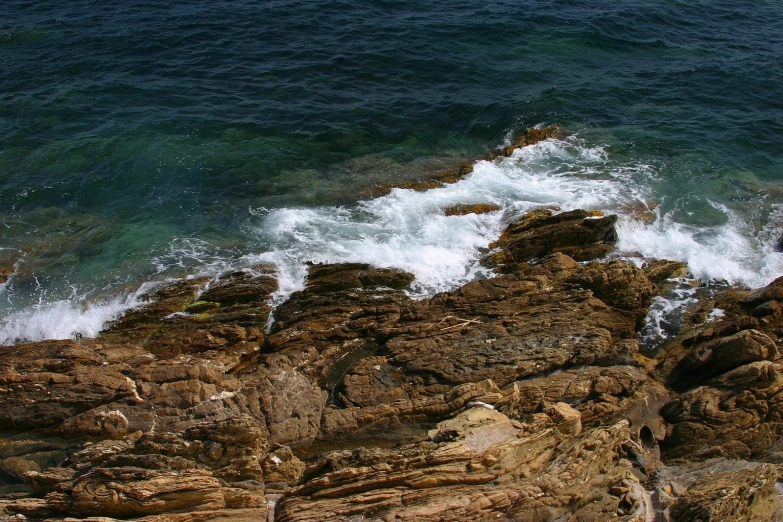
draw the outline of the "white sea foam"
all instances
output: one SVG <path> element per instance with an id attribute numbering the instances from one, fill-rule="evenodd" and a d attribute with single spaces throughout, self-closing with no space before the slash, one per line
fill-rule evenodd
<path id="1" fill-rule="evenodd" d="M 757 234 L 750 219 L 722 205 L 712 203 L 713 207 L 726 216 L 726 223 L 718 226 L 698 227 L 676 222 L 670 214 L 660 215 L 656 221 L 648 224 L 628 219 L 621 220 L 618 225 L 618 251 L 640 254 L 646 258 L 666 259 L 686 262 L 695 280 L 684 281 L 668 295 L 654 298 L 639 337 L 647 348 L 655 348 L 679 331 L 682 317 L 689 307 L 698 301 L 694 284 L 700 280 L 707 295 L 711 292 L 711 283 L 720 287 L 726 284 L 739 284 L 752 288 L 764 286 L 783 274 L 783 255 L 774 248 L 776 238 L 768 225 Z M 708 322 L 721 317 L 722 311 L 716 309 L 708 316 Z"/>
<path id="2" fill-rule="evenodd" d="M 697 288 L 693 285 L 694 281 L 683 277 L 673 281 L 676 286 L 665 296 L 657 296 L 653 298 L 645 323 L 640 332 L 640 338 L 645 347 L 650 348 L 657 347 L 664 341 L 678 332 L 681 326 L 681 320 L 684 313 L 690 306 L 698 302 L 697 295 Z"/>
<path id="3" fill-rule="evenodd" d="M 190 237 L 179 237 L 171 239 L 166 250 L 150 259 L 159 275 L 169 275 L 174 273 L 204 275 L 215 275 L 230 269 L 236 265 L 237 260 L 240 256 L 236 250 L 219 249 L 202 239 Z"/>
<path id="4" fill-rule="evenodd" d="M 706 322 L 712 322 L 718 320 L 726 316 L 725 310 L 718 308 L 714 308 L 707 317 Z"/>
<path id="5" fill-rule="evenodd" d="M 768 241 L 754 235 L 750 223 L 745 222 L 739 214 L 719 205 L 713 205 L 727 216 L 727 224 L 706 228 L 677 223 L 668 215 L 661 216 L 654 223 L 646 224 L 630 220 L 622 220 L 618 227 L 618 249 L 627 252 L 637 252 L 647 258 L 668 259 L 687 263 L 692 274 L 702 281 L 725 281 L 732 284 L 742 284 L 749 287 L 757 287 L 765 285 L 783 274 L 783 255 L 772 248 Z"/>
<path id="6" fill-rule="evenodd" d="M 706 283 L 716 280 L 758 288 L 783 274 L 783 256 L 772 248 L 774 232 L 757 235 L 747 218 L 721 205 L 712 205 L 726 216 L 726 224 L 712 227 L 697 227 L 677 222 L 671 214 L 660 214 L 654 223 L 644 223 L 626 211 L 646 200 L 662 199 L 649 190 L 658 173 L 649 165 L 617 165 L 602 147 L 588 147 L 574 138 L 565 141 L 551 140 L 518 150 L 510 158 L 476 162 L 472 174 L 459 182 L 429 191 L 396 190 L 387 196 L 366 201 L 354 207 L 289 208 L 265 211 L 257 232 L 271 250 L 258 259 L 276 264 L 282 281 L 276 298 L 278 302 L 305 285 L 306 262 L 362 262 L 381 267 L 398 267 L 416 274 L 411 295 L 424 296 L 456 287 L 487 272 L 478 264 L 487 246 L 513 218 L 533 208 L 550 205 L 564 211 L 577 208 L 598 209 L 619 213 L 617 255 L 685 261 L 696 279 Z M 654 301 L 643 336 L 655 344 L 677 330 L 681 314 L 693 301 L 693 296 L 685 290 Z M 502 211 L 483 215 L 445 216 L 442 209 L 461 203 L 491 203 L 502 207 Z"/>
<path id="7" fill-rule="evenodd" d="M 550 141 L 515 151 L 511 158 L 476 162 L 472 174 L 459 182 L 424 192 L 396 189 L 386 196 L 361 202 L 354 207 L 287 208 L 272 210 L 265 214 L 256 232 L 269 247 L 269 252 L 257 256 L 257 260 L 274 263 L 278 268 L 281 280 L 277 299 L 284 299 L 290 292 L 303 288 L 307 263 L 363 262 L 378 267 L 397 267 L 413 273 L 416 277 L 411 289 L 414 296 L 424 296 L 452 289 L 488 272 L 478 264 L 489 243 L 496 239 L 510 218 L 539 206 L 555 206 L 564 210 L 576 208 L 599 208 L 612 204 L 623 190 L 612 178 L 594 176 L 595 167 L 606 162 L 604 150 L 581 147 L 577 142 Z M 446 216 L 443 211 L 454 204 L 490 203 L 500 206 L 504 210 L 480 215 Z"/>
<path id="8" fill-rule="evenodd" d="M 78 296 L 46 303 L 40 303 L 11 313 L 0 319 L 0 345 L 39 341 L 50 339 L 65 339 L 77 337 L 95 337 L 102 329 L 105 323 L 119 317 L 122 313 L 142 303 L 141 296 L 152 288 L 153 284 L 147 283 L 135 292 L 103 302 L 89 302 Z"/>
<path id="9" fill-rule="evenodd" d="M 565 211 L 577 208 L 599 209 L 620 214 L 618 255 L 685 261 L 695 277 L 705 282 L 716 279 L 757 288 L 783 274 L 783 254 L 774 251 L 775 230 L 769 226 L 758 232 L 745 216 L 720 205 L 713 206 L 727 217 L 724 225 L 700 228 L 676 221 L 672 214 L 660 214 L 654 223 L 643 223 L 623 213 L 630 203 L 664 198 L 651 192 L 658 173 L 648 164 L 620 164 L 602 147 L 589 147 L 576 136 L 565 140 L 549 140 L 515 151 L 510 158 L 476 162 L 472 173 L 459 182 L 424 192 L 395 189 L 389 195 L 342 207 L 250 209 L 251 224 L 247 229 L 260 246 L 255 254 L 219 250 L 200 239 L 175 239 L 166 253 L 151 260 L 162 277 L 173 272 L 211 274 L 262 262 L 273 263 L 278 269 L 279 288 L 273 302 L 280 303 L 293 292 L 304 287 L 308 263 L 363 262 L 378 267 L 396 267 L 413 273 L 416 277 L 409 293 L 417 298 L 452 289 L 489 273 L 478 262 L 509 221 L 529 210 L 546 205 Z M 11 313 L 0 320 L 0 343 L 97 335 L 105 323 L 138 304 L 138 293 L 100 302 L 86 302 L 78 298 L 45 302 Z M 654 304 L 650 334 L 666 332 L 664 323 L 683 305 L 672 301 Z M 497 204 L 502 210 L 480 215 L 446 216 L 443 210 L 455 204 Z"/>

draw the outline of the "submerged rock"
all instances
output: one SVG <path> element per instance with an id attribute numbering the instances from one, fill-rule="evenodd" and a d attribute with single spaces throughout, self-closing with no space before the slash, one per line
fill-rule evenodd
<path id="1" fill-rule="evenodd" d="M 540 128 L 529 128 L 515 139 L 510 145 L 489 153 L 481 158 L 474 158 L 460 163 L 453 167 L 424 173 L 420 178 L 380 183 L 368 188 L 360 189 L 357 195 L 361 197 L 378 197 L 388 194 L 394 189 L 408 189 L 418 191 L 424 191 L 436 188 L 459 181 L 472 173 L 474 164 L 479 159 L 492 160 L 496 158 L 510 157 L 515 150 L 526 146 L 533 145 L 547 139 L 561 139 L 565 137 L 565 133 L 561 127 L 556 124 Z"/>
<path id="2" fill-rule="evenodd" d="M 5 282 L 15 273 L 16 267 L 19 262 L 17 257 L 20 253 L 16 251 L 0 249 L 0 289 Z"/>
<path id="3" fill-rule="evenodd" d="M 659 206 L 658 202 L 646 200 L 636 200 L 621 205 L 619 209 L 623 214 L 627 216 L 633 221 L 648 224 L 653 222 L 658 218 L 654 210 Z"/>

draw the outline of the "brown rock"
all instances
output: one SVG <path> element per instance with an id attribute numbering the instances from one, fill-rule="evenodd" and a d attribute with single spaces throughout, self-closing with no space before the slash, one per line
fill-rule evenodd
<path id="1" fill-rule="evenodd" d="M 15 273 L 17 265 L 19 264 L 19 257 L 20 251 L 8 249 L 4 249 L 0 251 L 0 285 L 2 285 Z"/>
<path id="2" fill-rule="evenodd" d="M 414 277 L 402 271 L 357 264 L 312 265 L 306 288 L 278 307 L 268 332 L 269 299 L 276 286 L 270 267 L 254 267 L 209 279 L 194 279 L 160 286 L 149 303 L 113 323 L 98 339 L 47 342 L 0 348 L 0 469 L 28 483 L 37 499 L 17 495 L 0 499 L 0 516 L 20 514 L 34 518 L 95 517 L 139 518 L 151 522 L 263 519 L 272 512 L 277 520 L 348 520 L 362 515 L 384 520 L 649 520 L 674 514 L 683 517 L 775 517 L 777 500 L 765 485 L 750 480 L 750 465 L 770 483 L 777 481 L 776 468 L 750 464 L 706 472 L 700 461 L 716 456 L 776 459 L 783 434 L 783 373 L 776 344 L 783 331 L 779 281 L 754 293 L 735 289 L 715 297 L 685 323 L 682 334 L 650 359 L 639 356 L 638 327 L 660 282 L 680 269 L 661 262 L 641 270 L 621 261 L 580 264 L 564 251 L 581 257 L 611 248 L 613 220 L 581 211 L 559 214 L 539 209 L 517 221 L 498 244 L 507 273 L 415 302 L 403 291 Z M 716 306 L 725 316 L 709 322 L 698 320 Z M 685 472 L 666 467 L 679 461 Z"/>
<path id="3" fill-rule="evenodd" d="M 768 317 L 774 319 L 780 318 L 783 313 L 783 309 L 778 301 L 770 300 L 759 305 L 752 309 L 750 313 L 755 317 L 760 318 Z"/>
<path id="4" fill-rule="evenodd" d="M 0 470 L 18 479 L 23 480 L 26 473 L 32 471 L 37 472 L 41 472 L 41 466 L 37 463 L 35 461 L 20 457 L 10 457 L 0 461 Z"/>
<path id="5" fill-rule="evenodd" d="M 124 518 L 169 512 L 246 507 L 260 508 L 266 505 L 265 498 L 257 493 L 243 490 L 224 488 L 219 481 L 206 472 L 197 470 L 173 471 L 162 471 L 128 467 L 106 469 L 99 468 L 76 479 L 67 497 L 61 494 L 53 493 L 46 497 L 49 504 L 62 511 L 73 512 L 89 516 L 108 516 Z"/>
<path id="6" fill-rule="evenodd" d="M 659 203 L 652 201 L 641 201 L 637 200 L 632 202 L 621 205 L 619 209 L 622 213 L 630 217 L 630 219 L 644 223 L 651 223 L 655 221 L 657 217 L 654 211 L 659 205 Z"/>
<path id="7" fill-rule="evenodd" d="M 557 429 L 565 435 L 574 436 L 578 435 L 582 430 L 581 417 L 580 413 L 566 403 L 559 402 L 547 408 L 546 412 L 552 419 Z"/>
<path id="8" fill-rule="evenodd" d="M 295 370 L 289 368 L 266 373 L 266 383 L 261 392 L 261 403 L 268 419 L 271 441 L 277 444 L 309 444 L 317 437 L 320 431 L 322 415 L 328 395 L 303 374 Z"/>
<path id="9" fill-rule="evenodd" d="M 388 194 L 395 189 L 407 189 L 421 192 L 441 187 L 459 181 L 472 172 L 474 160 L 463 160 L 457 166 L 443 170 L 422 173 L 420 178 L 374 184 L 376 185 L 359 191 L 358 196 L 363 197 L 380 197 Z"/>
<path id="10" fill-rule="evenodd" d="M 564 139 L 565 133 L 561 127 L 555 123 L 549 126 L 538 128 L 529 128 L 517 138 L 514 141 L 510 146 L 503 148 L 500 155 L 508 157 L 517 149 L 523 147 L 533 145 L 547 139 Z M 490 153 L 489 158 L 494 157 Z"/>
<path id="11" fill-rule="evenodd" d="M 62 514 L 50 505 L 45 499 L 33 498 L 22 498 L 5 503 L 5 507 L 0 500 L 0 516 L 5 520 L 23 520 L 27 518 L 39 519 L 54 518 Z M 15 514 L 7 517 L 2 517 L 2 514 Z"/>
<path id="12" fill-rule="evenodd" d="M 403 325 L 386 344 L 383 353 L 392 364 L 416 375 L 430 375 L 439 382 L 456 384 L 490 378 L 501 387 L 515 380 L 545 372 L 549 369 L 601 360 L 621 360 L 635 351 L 633 324 L 626 318 L 613 312 L 602 302 L 581 290 L 572 291 L 565 289 L 567 270 L 543 275 L 548 269 L 560 267 L 558 258 L 548 258 L 545 263 L 535 266 L 520 276 L 507 276 L 471 283 L 451 294 L 445 294 L 418 308 L 418 317 L 431 319 Z M 628 338 L 631 344 L 617 343 L 623 338 Z"/>
<path id="13" fill-rule="evenodd" d="M 723 337 L 697 345 L 680 363 L 679 370 L 683 375 L 691 375 L 696 374 L 700 381 L 725 372 L 747 363 L 765 360 L 773 360 L 777 358 L 778 352 L 775 341 L 767 335 L 757 330 L 744 330 L 730 336 Z"/>
<path id="14" fill-rule="evenodd" d="M 270 266 L 262 265 L 248 269 L 234 272 L 222 276 L 216 281 L 211 283 L 199 297 L 199 301 L 210 303 L 215 303 L 218 307 L 223 308 L 238 304 L 253 303 L 262 305 L 277 288 L 274 269 Z"/>
<path id="15" fill-rule="evenodd" d="M 264 474 L 260 462 L 269 446 L 267 422 L 255 374 L 241 380 L 233 375 L 248 357 L 257 357 L 270 311 L 267 301 L 277 284 L 265 267 L 257 267 L 212 280 L 198 279 L 162 286 L 152 296 L 157 299 L 115 322 L 100 338 L 75 341 L 51 341 L 0 349 L 0 417 L 5 428 L 30 444 L 1 444 L 5 467 L 29 482 L 35 493 L 46 496 L 46 507 L 16 506 L 17 513 L 65 513 L 80 516 L 88 515 L 137 516 L 175 511 L 250 509 L 265 516 L 267 506 L 262 485 L 248 488 L 249 484 L 263 484 Z M 60 448 L 39 454 L 42 448 L 51 448 L 50 438 L 30 429 L 45 429 L 68 437 L 69 458 Z M 199 293 L 215 304 L 196 313 L 180 313 L 198 308 L 194 300 Z"/>
<path id="16" fill-rule="evenodd" d="M 535 411 L 541 400 L 526 409 L 511 390 L 499 390 L 515 381 L 521 381 L 565 367 L 595 364 L 612 365 L 631 361 L 638 347 L 632 319 L 615 311 L 589 293 L 574 288 L 570 281 L 582 267 L 566 256 L 555 254 L 517 274 L 471 283 L 456 291 L 397 310 L 396 322 L 375 331 L 375 340 L 380 343 L 374 356 L 362 359 L 349 369 L 337 391 L 346 409 L 339 403 L 325 409 L 319 440 L 343 440 L 349 433 L 355 441 L 357 437 L 378 438 L 414 436 L 450 413 L 457 411 L 471 400 L 499 406 L 514 414 Z M 587 380 L 584 388 L 574 387 L 573 400 L 583 402 L 590 421 L 606 420 L 624 411 L 624 398 L 617 398 L 612 393 L 632 395 L 642 373 L 627 379 L 628 371 L 602 377 L 599 367 Z M 310 304 L 299 303 L 301 310 L 317 310 Z M 297 336 L 303 335 L 302 323 L 297 323 Z M 331 337 L 340 330 L 328 326 Z M 600 381 L 595 387 L 601 392 L 593 392 L 593 382 Z M 556 386 L 545 385 L 548 390 L 557 390 Z M 479 383 L 492 383 L 488 386 L 476 387 Z"/>
<path id="17" fill-rule="evenodd" d="M 163 319 L 170 315 L 183 310 L 188 304 L 194 300 L 198 292 L 210 279 L 206 277 L 202 277 L 162 284 L 146 295 L 148 302 L 140 307 L 128 311 L 118 320 L 107 325 L 106 329 L 114 335 L 121 332 L 131 335 L 135 334 L 139 336 L 160 327 Z"/>
<path id="18" fill-rule="evenodd" d="M 465 204 L 461 204 L 446 208 L 443 213 L 447 216 L 458 216 L 472 214 L 483 214 L 501 210 L 501 207 L 493 204 L 473 204 L 469 205 Z"/>
<path id="19" fill-rule="evenodd" d="M 660 412 L 667 425 L 667 435 L 660 445 L 664 459 L 671 461 L 695 461 L 720 456 L 737 458 L 761 455 L 773 449 L 783 433 L 783 410 L 777 396 L 783 384 L 778 376 L 780 363 L 776 339 L 780 338 L 781 318 L 774 313 L 780 282 L 775 281 L 766 287 L 752 292 L 731 289 L 700 305 L 699 313 L 685 327 L 679 337 L 664 347 L 658 357 L 658 366 L 651 372 L 654 377 L 677 391 Z M 719 318 L 708 322 L 704 319 L 715 307 L 724 311 Z"/>
<path id="20" fill-rule="evenodd" d="M 266 491 L 271 491 L 272 485 L 283 491 L 298 484 L 302 478 L 306 467 L 304 463 L 294 455 L 290 448 L 282 446 L 269 453 L 263 463 L 264 475 L 264 479 L 266 482 Z"/>
<path id="21" fill-rule="evenodd" d="M 741 299 L 741 302 L 745 304 L 755 306 L 770 301 L 779 301 L 783 300 L 783 277 L 780 277 L 765 287 L 757 290 L 753 292 Z"/>
<path id="22" fill-rule="evenodd" d="M 447 442 L 462 438 L 464 445 L 464 449 L 471 453 L 479 455 L 483 454 L 491 447 L 515 438 L 521 430 L 521 426 L 495 410 L 482 406 L 476 406 L 465 411 L 454 418 L 438 423 L 437 427 L 428 433 L 429 438 L 435 442 Z"/>
<path id="23" fill-rule="evenodd" d="M 762 361 L 741 366 L 707 383 L 682 394 L 663 408 L 662 417 L 670 424 L 669 433 L 662 444 L 663 453 L 670 458 L 706 458 L 715 456 L 746 457 L 759 453 L 771 447 L 783 431 L 781 407 L 776 395 L 783 387 L 783 379 L 778 375 L 782 369 L 779 364 Z"/>
<path id="24" fill-rule="evenodd" d="M 0 285 L 4 284 L 10 277 L 13 273 L 14 271 L 13 267 L 8 267 L 0 266 Z"/>
<path id="25" fill-rule="evenodd" d="M 672 519 L 678 522 L 692 522 L 708 520 L 743 521 L 760 520 L 768 521 L 779 520 L 783 513 L 783 504 L 774 484 L 783 477 L 783 467 L 774 465 L 762 464 L 751 469 L 713 474 L 709 474 L 695 482 L 674 504 L 671 509 Z"/>
<path id="26" fill-rule="evenodd" d="M 147 345 L 157 355 L 172 356 L 190 351 L 223 350 L 242 342 L 263 341 L 263 331 L 271 311 L 267 303 L 277 286 L 273 268 L 268 265 L 260 265 L 223 275 L 215 280 L 206 277 L 187 279 L 163 285 L 153 291 L 149 296 L 149 303 L 126 313 L 123 317 L 107 326 L 108 331 L 101 337 L 107 341 L 125 342 L 138 340 Z"/>
<path id="27" fill-rule="evenodd" d="M 282 500 L 277 511 L 278 520 L 288 521 L 313 519 L 340 520 L 370 512 L 379 519 L 454 520 L 471 520 L 502 517 L 516 519 L 535 513 L 563 516 L 567 512 L 584 513 L 598 509 L 613 516 L 618 509 L 618 499 L 608 494 L 609 490 L 625 481 L 634 481 L 626 464 L 621 461 L 618 453 L 623 437 L 628 436 L 627 423 L 588 431 L 575 438 L 567 438 L 554 428 L 540 430 L 537 426 L 516 424 L 496 412 L 483 408 L 474 408 L 449 421 L 441 423 L 430 433 L 435 444 L 407 446 L 392 450 L 341 452 L 337 467 L 304 485 Z"/>
<path id="28" fill-rule="evenodd" d="M 561 252 L 579 261 L 586 261 L 600 257 L 611 251 L 617 238 L 614 226 L 618 216 L 602 216 L 579 210 L 554 214 L 550 209 L 538 209 L 511 223 L 493 246 L 500 248 L 507 260 L 515 262 L 525 262 L 555 252 Z"/>
<path id="29" fill-rule="evenodd" d="M 602 301 L 611 306 L 630 313 L 635 318 L 635 325 L 637 329 L 641 328 L 653 297 L 658 289 L 648 278 L 643 271 L 629 263 L 621 261 L 614 261 L 607 264 L 601 264 L 594 262 L 587 265 L 571 280 L 576 284 L 589 289 Z"/>
<path id="30" fill-rule="evenodd" d="M 315 265 L 310 267 L 307 287 L 310 292 L 317 293 L 324 293 L 359 288 L 386 287 L 396 289 L 407 287 L 414 279 L 414 275 L 398 269 L 380 269 L 372 268 L 366 264 L 339 264 L 337 265 Z"/>
<path id="31" fill-rule="evenodd" d="M 73 479 L 77 472 L 74 468 L 66 467 L 50 467 L 42 472 L 30 472 L 26 473 L 25 478 L 31 486 L 33 492 L 41 496 L 55 491 L 60 484 L 69 484 Z"/>
<path id="32" fill-rule="evenodd" d="M 686 263 L 663 260 L 653 260 L 645 263 L 642 269 L 649 280 L 656 284 L 661 284 L 666 280 L 672 278 L 686 276 L 688 268 Z"/>
<path id="33" fill-rule="evenodd" d="M 611 366 L 607 367 L 587 366 L 557 372 L 547 375 L 514 382 L 499 403 L 499 409 L 513 418 L 523 419 L 528 415 L 546 409 L 547 404 L 561 402 L 574 404 L 580 415 L 580 422 L 588 427 L 628 418 L 634 405 L 636 392 L 642 389 L 646 379 L 645 373 L 638 368 L 630 366 Z"/>
<path id="34" fill-rule="evenodd" d="M 267 354 L 262 355 L 262 362 L 272 376 L 284 372 L 288 376 L 291 368 L 312 382 L 312 386 L 333 390 L 351 366 L 363 357 L 370 355 L 377 349 L 376 333 L 383 328 L 396 324 L 403 310 L 413 303 L 403 291 L 394 289 L 406 286 L 413 280 L 412 274 L 390 269 L 372 269 L 365 265 L 345 265 L 313 266 L 310 270 L 311 276 L 305 291 L 295 293 L 276 312 L 277 321 L 272 333 L 267 339 Z"/>
<path id="35" fill-rule="evenodd" d="M 0 414 L 0 420 L 8 429 L 27 429 L 54 426 L 80 413 L 102 404 L 118 401 L 135 399 L 135 383 L 107 362 L 105 356 L 95 349 L 92 341 L 82 343 L 71 341 L 48 341 L 26 346 L 21 357 L 16 347 L 0 347 L 0 362 L 4 370 L 0 377 L 0 386 L 6 390 Z M 128 354 L 138 353 L 131 349 Z"/>

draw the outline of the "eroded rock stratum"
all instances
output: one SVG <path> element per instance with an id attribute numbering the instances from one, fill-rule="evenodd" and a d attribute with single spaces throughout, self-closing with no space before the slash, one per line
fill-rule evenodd
<path id="1" fill-rule="evenodd" d="M 499 275 L 417 302 L 404 292 L 414 276 L 401 271 L 354 264 L 311 266 L 307 287 L 276 308 L 271 330 L 269 298 L 278 286 L 272 267 L 258 266 L 212 278 L 193 278 L 157 287 L 147 304 L 123 316 L 96 339 L 39 342 L 0 348 L 0 517 L 7 519 L 87 519 L 96 517 L 164 521 L 249 520 L 331 520 L 702 521 L 782 520 L 783 510 L 778 489 L 783 451 L 783 366 L 778 345 L 783 329 L 783 279 L 755 292 L 735 289 L 699 303 L 690 313 L 680 335 L 655 353 L 640 353 L 638 331 L 660 284 L 684 267 L 660 261 L 641 268 L 624 261 L 599 261 L 613 248 L 615 217 L 580 211 L 557 213 L 545 208 L 513 221 L 484 262 L 497 266 Z"/>

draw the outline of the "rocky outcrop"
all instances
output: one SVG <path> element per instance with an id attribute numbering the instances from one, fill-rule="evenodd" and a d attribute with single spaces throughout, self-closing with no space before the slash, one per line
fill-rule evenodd
<path id="1" fill-rule="evenodd" d="M 257 388 L 234 375 L 244 358 L 257 354 L 265 339 L 264 331 L 270 309 L 267 303 L 277 284 L 268 267 L 256 267 L 212 280 L 194 279 L 163 285 L 152 294 L 154 300 L 123 317 L 98 339 L 43 342 L 0 349 L 0 422 L 10 434 L 0 444 L 0 465 L 6 474 L 23 480 L 43 502 L 13 501 L 7 511 L 31 517 L 107 515 L 124 518 L 158 513 L 212 509 L 253 509 L 265 514 L 262 460 L 270 447 L 268 430 Z"/>
<path id="2" fill-rule="evenodd" d="M 623 263 L 580 265 L 563 253 L 554 253 L 533 264 L 519 264 L 515 273 L 468 284 L 458 290 L 415 303 L 404 291 L 414 278 L 405 272 L 356 264 L 311 266 L 307 286 L 275 310 L 273 327 L 268 331 L 269 297 L 276 287 L 273 272 L 263 265 L 213 279 L 195 278 L 159 286 L 150 295 L 150 302 L 109 325 L 100 338 L 47 342 L 4 348 L 0 353 L 2 393 L 0 420 L 13 434 L 0 449 L 0 470 L 28 486 L 33 497 L 5 500 L 5 511 L 32 517 L 101 516 L 128 518 L 183 513 L 239 512 L 263 518 L 271 504 L 282 519 L 303 519 L 316 512 L 359 513 L 387 493 L 397 499 L 389 511 L 424 517 L 468 517 L 483 513 L 513 513 L 521 509 L 593 512 L 600 497 L 601 512 L 624 513 L 643 499 L 616 494 L 625 482 L 636 480 L 624 446 L 642 427 L 624 420 L 640 410 L 638 396 L 646 386 L 644 374 L 633 362 L 638 348 L 634 322 L 648 301 L 628 298 L 624 293 L 643 286 L 644 273 Z M 561 456 L 595 451 L 597 440 L 603 441 L 600 458 L 577 463 Z M 571 474 L 576 472 L 596 487 L 587 497 Z M 391 442 L 404 444 L 407 461 L 383 447 Z M 341 457 L 318 448 L 358 448 Z M 366 467 L 391 468 L 381 479 Z M 472 500 L 459 508 L 451 495 Z M 540 477 L 532 490 L 526 485 L 532 475 Z M 499 497 L 492 483 L 507 483 Z M 335 457 L 351 460 L 342 466 Z"/>
<path id="3" fill-rule="evenodd" d="M 656 499 L 662 520 L 691 522 L 709 520 L 745 521 L 761 521 L 770 522 L 783 519 L 783 508 L 779 500 L 778 484 L 783 476 L 783 468 L 778 465 L 734 460 L 730 461 L 717 459 L 700 466 L 692 466 L 688 469 L 681 467 L 668 468 L 665 473 L 668 482 L 656 491 Z"/>
<path id="4" fill-rule="evenodd" d="M 656 284 L 662 284 L 667 280 L 685 276 L 688 272 L 688 268 L 686 264 L 681 262 L 662 260 L 653 260 L 645 263 L 642 268 L 645 274 L 650 281 Z"/>
<path id="5" fill-rule="evenodd" d="M 587 399 L 583 408 L 604 412 L 621 411 L 624 398 L 633 395 L 639 383 L 627 375 L 638 347 L 633 318 L 597 299 L 590 291 L 575 287 L 571 280 L 586 269 L 563 254 L 554 254 L 518 273 L 471 283 L 456 291 L 418 302 L 397 300 L 391 309 L 383 309 L 394 314 L 394 322 L 374 323 L 362 345 L 373 346 L 372 356 L 363 358 L 348 370 L 324 411 L 319 440 L 333 444 L 358 437 L 403 439 L 425 431 L 429 425 L 475 401 L 506 408 L 511 413 L 529 379 L 570 368 L 591 383 L 579 389 L 584 395 L 567 396 L 575 400 Z M 601 368 L 615 368 L 626 385 L 610 386 L 612 371 L 600 377 Z M 540 401 L 527 405 L 526 413 L 542 410 L 546 405 Z M 597 386 L 597 394 L 590 388 L 594 380 L 605 382 L 607 387 Z M 538 383 L 556 386 L 557 376 Z M 363 297 L 355 293 L 349 299 L 355 302 Z M 349 298 L 332 296 L 329 303 Z M 315 310 L 315 303 L 311 300 L 305 308 Z M 333 325 L 329 325 L 329 332 L 340 331 Z M 271 336 L 283 335 L 285 328 Z M 312 337 L 303 340 L 311 346 Z M 596 406 L 607 401 L 613 405 Z"/>
<path id="6" fill-rule="evenodd" d="M 662 446 L 664 455 L 672 460 L 718 457 L 760 458 L 772 451 L 783 433 L 783 407 L 777 397 L 783 386 L 778 342 L 783 332 L 783 317 L 775 312 L 783 295 L 783 280 L 779 279 L 762 289 L 752 292 L 732 290 L 715 300 L 703 303 L 691 316 L 693 322 L 675 339 L 664 348 L 653 375 L 679 393 L 660 412 L 668 425 L 668 434 Z"/>
<path id="7" fill-rule="evenodd" d="M 551 209 L 544 208 L 531 212 L 511 223 L 498 240 L 491 246 L 501 250 L 487 259 L 487 263 L 491 265 L 526 262 L 546 255 L 553 252 L 565 253 L 577 261 L 587 261 L 603 256 L 612 250 L 617 237 L 614 227 L 618 216 L 604 216 L 599 212 L 590 212 L 578 210 L 556 214 Z"/>
<path id="8" fill-rule="evenodd" d="M 684 269 L 681 264 L 659 261 L 640 268 L 626 261 L 597 261 L 612 247 L 614 218 L 578 211 L 557 214 L 545 208 L 516 219 L 493 248 L 500 274 L 415 302 L 406 292 L 414 275 L 359 263 L 309 266 L 307 286 L 272 311 L 269 302 L 277 286 L 274 269 L 261 265 L 211 278 L 199 277 L 159 284 L 148 296 L 150 301 L 110 324 L 98 338 L 22 344 L 0 349 L 0 517 L 44 520 L 112 518 L 152 521 L 263 520 L 572 520 L 587 521 L 778 520 L 783 510 L 775 485 L 783 478 L 782 366 L 778 344 L 783 332 L 783 278 L 756 292 L 732 289 L 703 302 L 687 313 L 682 331 L 659 351 L 640 353 L 638 332 L 655 295 Z"/>
<path id="9" fill-rule="evenodd" d="M 497 157 L 510 157 L 517 149 L 536 144 L 547 139 L 565 139 L 565 132 L 558 124 L 553 124 L 548 126 L 536 128 L 529 128 L 515 139 L 510 145 L 504 147 L 498 152 L 491 152 L 486 155 L 486 159 L 493 159 Z"/>
<path id="10" fill-rule="evenodd" d="M 622 520 L 638 520 L 637 512 L 644 513 L 646 500 L 638 494 L 642 490 L 628 460 L 624 459 L 623 443 L 630 438 L 627 421 L 581 433 L 577 430 L 560 430 L 550 416 L 541 414 L 530 423 L 516 422 L 500 413 L 478 405 L 440 423 L 430 431 L 425 442 L 388 450 L 338 451 L 322 455 L 317 476 L 291 492 L 279 505 L 276 520 L 349 520 L 351 516 L 371 515 L 374 520 L 412 519 L 419 520 L 477 520 L 499 516 L 508 519 L 544 519 L 573 515 L 585 520 L 600 520 L 605 517 Z"/>

